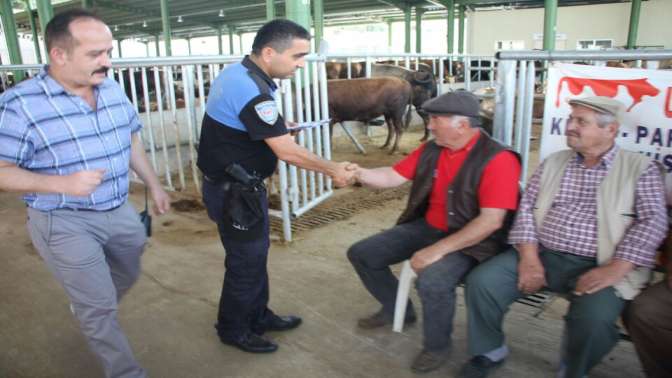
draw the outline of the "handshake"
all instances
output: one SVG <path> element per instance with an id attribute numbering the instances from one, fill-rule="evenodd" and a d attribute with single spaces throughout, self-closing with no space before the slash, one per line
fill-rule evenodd
<path id="1" fill-rule="evenodd" d="M 329 176 L 331 176 L 336 187 L 344 187 L 353 184 L 358 181 L 359 177 L 362 173 L 362 169 L 359 165 L 355 163 L 345 162 L 335 163 L 335 167 L 334 172 Z"/>

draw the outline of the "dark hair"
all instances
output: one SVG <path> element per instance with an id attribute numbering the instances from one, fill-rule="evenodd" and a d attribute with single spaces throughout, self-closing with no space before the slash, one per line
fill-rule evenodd
<path id="1" fill-rule="evenodd" d="M 71 48 L 74 41 L 73 37 L 69 29 L 71 23 L 79 19 L 89 19 L 96 20 L 102 23 L 105 23 L 98 15 L 86 10 L 77 8 L 62 12 L 54 16 L 46 25 L 44 34 L 45 42 L 48 54 L 54 45 L 59 44 L 67 49 Z"/>
<path id="2" fill-rule="evenodd" d="M 305 28 L 298 24 L 285 19 L 275 19 L 265 24 L 260 28 L 255 37 L 252 48 L 252 53 L 256 55 L 260 54 L 262 49 L 268 46 L 281 53 L 291 46 L 293 39 L 299 39 L 310 40 L 310 34 Z"/>

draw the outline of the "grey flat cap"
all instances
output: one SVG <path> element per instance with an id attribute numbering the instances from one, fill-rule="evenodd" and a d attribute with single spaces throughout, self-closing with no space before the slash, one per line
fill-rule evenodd
<path id="1" fill-rule="evenodd" d="M 568 101 L 570 105 L 583 106 L 591 109 L 599 113 L 606 114 L 610 114 L 616 117 L 619 122 L 621 121 L 626 107 L 619 101 L 609 97 L 603 96 L 594 96 L 592 97 L 580 98 L 572 99 Z"/>
<path id="2" fill-rule="evenodd" d="M 460 115 L 479 119 L 479 109 L 480 111 L 479 98 L 470 92 L 464 91 L 456 91 L 454 92 L 449 92 L 433 99 L 428 100 L 422 104 L 422 110 L 430 114 Z"/>

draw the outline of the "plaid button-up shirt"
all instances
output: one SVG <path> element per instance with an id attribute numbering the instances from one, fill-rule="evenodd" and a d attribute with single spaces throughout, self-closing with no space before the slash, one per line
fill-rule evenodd
<path id="1" fill-rule="evenodd" d="M 586 257 L 597 258 L 597 194 L 600 184 L 611 167 L 619 147 L 615 146 L 606 153 L 598 164 L 590 168 L 586 167 L 580 154 L 568 163 L 561 181 L 561 185 L 543 222 L 541 230 L 537 230 L 533 212 L 540 187 L 540 180 L 544 167 L 543 162 L 537 169 L 531 178 L 521 200 L 515 221 L 509 235 L 509 244 L 539 243 L 550 249 Z M 617 247 L 613 258 L 624 260 L 643 267 L 650 267 L 654 266 L 656 249 L 667 231 L 667 218 L 665 210 L 664 188 L 659 169 L 652 162 L 638 180 L 635 196 L 635 217 L 634 221 Z"/>
<path id="2" fill-rule="evenodd" d="M 135 109 L 117 83 L 109 78 L 93 89 L 97 104 L 95 112 L 81 97 L 69 93 L 48 74 L 46 65 L 37 76 L 21 83 L 0 96 L 0 159 L 16 165 L 21 168 L 43 175 L 67 175 L 84 170 L 105 169 L 102 183 L 88 196 L 73 196 L 57 193 L 27 193 L 23 199 L 29 207 L 45 211 L 62 208 L 104 210 L 115 208 L 124 203 L 128 196 L 131 135 L 142 128 Z"/>

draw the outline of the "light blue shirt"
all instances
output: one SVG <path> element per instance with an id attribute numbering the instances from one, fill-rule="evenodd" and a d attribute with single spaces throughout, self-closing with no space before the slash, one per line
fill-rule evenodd
<path id="1" fill-rule="evenodd" d="M 45 211 L 62 208 L 102 210 L 108 210 L 122 205 L 128 198 L 131 135 L 142 128 L 134 107 L 116 82 L 108 78 L 94 89 L 97 106 L 95 111 L 80 97 L 69 93 L 46 72 L 49 66 L 45 66 L 38 75 L 15 86 L 0 96 L 0 159 L 16 165 L 21 168 L 42 175 L 67 175 L 84 170 L 105 169 L 102 183 L 89 196 L 73 196 L 57 193 L 27 193 L 23 199 L 29 207 Z"/>

